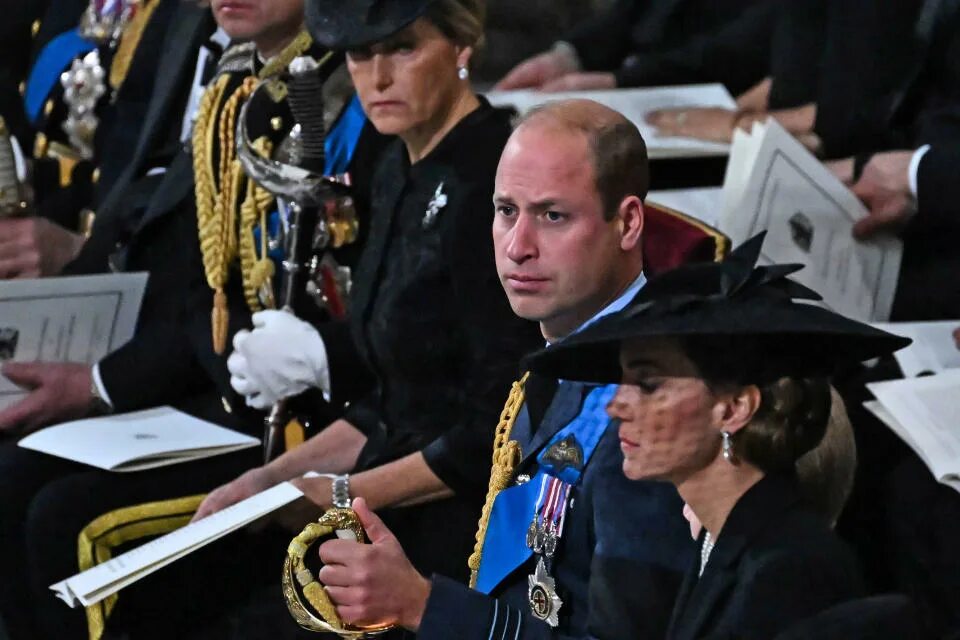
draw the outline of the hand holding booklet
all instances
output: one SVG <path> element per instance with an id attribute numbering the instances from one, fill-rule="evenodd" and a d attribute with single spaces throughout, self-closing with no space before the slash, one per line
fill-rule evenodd
<path id="1" fill-rule="evenodd" d="M 791 277 L 821 294 L 827 308 L 861 321 L 883 321 L 889 316 L 900 267 L 903 242 L 892 236 L 861 242 L 852 237 L 853 223 L 869 214 L 862 203 L 818 160 L 774 120 L 755 124 L 750 134 L 739 130 L 735 132 L 723 188 L 724 200 L 718 227 L 737 245 L 765 229 L 768 233 L 760 256 L 763 263 L 802 263 L 807 267 Z"/>
<path id="2" fill-rule="evenodd" d="M 302 496 L 302 492 L 288 481 L 237 503 L 201 520 L 192 523 L 76 575 L 50 586 L 57 596 L 72 607 L 92 605 L 179 559 L 232 532 L 243 527 Z"/>
<path id="3" fill-rule="evenodd" d="M 19 446 L 108 470 L 125 472 L 143 470 L 223 454 L 259 445 L 258 439 L 198 419 L 169 407 L 161 407 L 137 412 L 104 416 L 73 421 L 41 429 L 19 441 Z"/>

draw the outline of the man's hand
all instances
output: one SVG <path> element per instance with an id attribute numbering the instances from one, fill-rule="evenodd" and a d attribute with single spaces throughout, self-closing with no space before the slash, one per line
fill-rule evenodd
<path id="1" fill-rule="evenodd" d="M 344 622 L 357 625 L 397 624 L 411 631 L 418 630 L 430 593 L 430 582 L 413 567 L 397 540 L 384 524 L 368 507 L 362 498 L 357 498 L 352 504 L 370 540 L 370 544 L 364 545 L 344 540 L 331 540 L 320 546 L 319 555 L 325 566 L 320 571 L 318 577 L 337 606 L 337 610 Z"/>
<path id="2" fill-rule="evenodd" d="M 0 412 L 0 432 L 21 428 L 27 433 L 50 424 L 79 418 L 89 414 L 93 400 L 91 393 L 92 375 L 90 365 L 71 363 L 25 363 L 7 362 L 0 370 L 11 382 L 30 391 L 25 398 Z"/>
<path id="3" fill-rule="evenodd" d="M 833 175 L 845 185 L 851 187 L 854 181 L 853 175 L 854 171 L 854 158 L 850 157 L 848 158 L 825 162 L 824 165 Z"/>
<path id="4" fill-rule="evenodd" d="M 240 501 L 266 490 L 278 483 L 264 466 L 247 471 L 234 480 L 217 488 L 206 496 L 191 521 L 196 521 L 213 514 Z"/>
<path id="5" fill-rule="evenodd" d="M 231 387 L 246 398 L 246 405 L 256 409 L 267 409 L 281 399 L 296 395 L 312 387 L 318 387 L 326 393 L 330 391 L 326 349 L 322 339 L 313 326 L 284 311 L 268 310 L 255 313 L 252 318 L 254 331 L 238 331 L 233 340 L 234 351 L 228 359 L 227 365 L 231 375 Z"/>
<path id="6" fill-rule="evenodd" d="M 955 330 L 954 329 L 953 336 L 957 349 L 960 350 L 960 328 L 959 328 Z"/>
<path id="7" fill-rule="evenodd" d="M 652 111 L 646 114 L 645 120 L 657 129 L 657 134 L 663 136 L 678 136 L 695 138 L 708 141 L 723 142 L 730 142 L 737 123 L 738 113 L 731 110 L 719 108 L 684 108 L 682 109 L 666 109 Z"/>
<path id="8" fill-rule="evenodd" d="M 613 73 L 605 72 L 577 72 L 565 74 L 544 84 L 540 89 L 544 92 L 579 91 L 612 89 L 616 88 L 616 80 Z"/>
<path id="9" fill-rule="evenodd" d="M 866 239 L 880 232 L 896 233 L 902 229 L 916 212 L 916 203 L 909 186 L 909 167 L 913 155 L 913 151 L 895 151 L 875 154 L 865 166 L 860 178 L 852 187 L 853 192 L 862 200 L 869 210 L 869 215 L 855 223 L 852 234 L 859 239 Z"/>
<path id="10" fill-rule="evenodd" d="M 55 275 L 78 254 L 84 242 L 83 236 L 72 232 L 44 218 L 35 216 L 20 218 L 0 218 L 0 279 L 27 278 Z"/>
<path id="11" fill-rule="evenodd" d="M 553 49 L 527 59 L 516 66 L 494 86 L 494 90 L 500 91 L 522 89 L 537 89 L 542 87 L 547 83 L 569 73 L 578 71 L 576 60 L 559 49 Z"/>

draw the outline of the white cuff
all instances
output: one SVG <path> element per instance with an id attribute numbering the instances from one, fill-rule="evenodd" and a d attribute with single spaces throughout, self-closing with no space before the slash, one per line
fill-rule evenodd
<path id="1" fill-rule="evenodd" d="M 112 409 L 114 405 L 108 393 L 100 375 L 99 368 L 99 363 L 97 363 L 92 366 L 91 371 L 92 378 L 95 385 L 102 400 L 108 404 Z"/>
<path id="2" fill-rule="evenodd" d="M 930 145 L 926 144 L 917 149 L 913 154 L 908 169 L 908 182 L 911 195 L 916 199 L 918 196 L 918 173 L 919 165 L 923 157 L 930 150 Z"/>

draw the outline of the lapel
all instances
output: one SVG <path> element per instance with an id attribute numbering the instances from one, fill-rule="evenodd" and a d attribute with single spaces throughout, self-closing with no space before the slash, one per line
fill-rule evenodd
<path id="1" fill-rule="evenodd" d="M 144 169 L 143 164 L 148 158 L 172 109 L 182 108 L 186 105 L 172 104 L 178 95 L 178 90 L 183 84 L 185 76 L 194 72 L 198 44 L 206 37 L 211 18 L 210 9 L 182 1 L 164 41 L 163 57 L 157 71 L 157 76 L 136 148 L 129 165 L 104 199 L 101 209 L 106 210 L 121 200 L 130 182 Z"/>
<path id="2" fill-rule="evenodd" d="M 561 381 L 554 396 L 539 425 L 530 424 L 533 431 L 529 445 L 524 452 L 524 457 L 518 468 L 528 465 L 534 459 L 541 448 L 558 432 L 575 418 L 580 411 L 583 399 L 588 389 L 588 385 L 581 382 Z"/>
<path id="3" fill-rule="evenodd" d="M 191 196 L 194 187 L 192 155 L 185 151 L 181 151 L 175 158 L 165 173 L 150 202 L 149 206 L 137 224 L 135 235 L 139 234 L 145 227 L 168 212 L 174 210 L 186 198 Z"/>
<path id="4" fill-rule="evenodd" d="M 726 603 L 737 587 L 740 569 L 739 564 L 752 539 L 768 527 L 777 526 L 782 514 L 793 508 L 800 499 L 793 479 L 767 475 L 747 491 L 733 508 L 725 523 L 702 576 L 698 577 L 699 555 L 691 564 L 675 604 L 668 635 L 671 640 L 692 640 L 708 634 L 722 617 Z M 702 546 L 703 538 L 701 534 L 698 549 Z"/>
<path id="5" fill-rule="evenodd" d="M 407 188 L 408 183 L 404 160 L 405 148 L 400 141 L 394 141 L 391 148 L 387 150 L 378 174 L 383 177 L 386 184 L 371 208 L 373 215 L 370 232 L 362 256 L 355 282 L 379 283 L 382 279 L 379 275 L 386 255 L 386 247 L 398 214 L 397 207 Z M 366 318 L 375 293 L 374 287 L 357 288 L 352 304 L 351 315 L 360 318 Z"/>

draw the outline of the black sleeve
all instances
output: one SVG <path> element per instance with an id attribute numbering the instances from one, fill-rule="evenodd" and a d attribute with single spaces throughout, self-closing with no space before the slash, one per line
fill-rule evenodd
<path id="1" fill-rule="evenodd" d="M 772 36 L 778 15 L 779 2 L 763 2 L 747 10 L 738 18 L 727 23 L 716 31 L 702 33 L 670 49 L 654 52 L 642 52 L 626 57 L 615 73 L 617 86 L 626 87 L 722 82 L 734 96 L 746 90 L 770 74 L 770 58 Z"/>
<path id="2" fill-rule="evenodd" d="M 184 335 L 181 324 L 174 321 L 150 323 L 138 329 L 134 337 L 127 343 L 101 360 L 99 364 L 100 375 L 114 409 L 118 412 L 131 411 L 170 403 L 210 384 L 195 359 L 189 342 Z"/>
<path id="3" fill-rule="evenodd" d="M 825 0 L 791 0 L 777 4 L 777 15 L 770 50 L 770 74 L 772 81 L 769 98 L 769 109 L 774 110 L 796 107 L 816 101 L 823 56 L 823 42 L 826 35 L 827 8 Z"/>
<path id="4" fill-rule="evenodd" d="M 960 183 L 957 179 L 957 169 L 960 165 L 960 144 L 933 144 L 921 160 L 917 173 L 918 205 L 918 222 L 922 219 L 936 219 L 948 223 L 949 227 L 960 228 Z"/>
<path id="5" fill-rule="evenodd" d="M 617 0 L 609 9 L 589 20 L 561 39 L 573 45 L 585 70 L 610 70 L 617 67 L 630 50 L 631 42 L 630 30 L 644 11 L 640 4 L 629 0 Z"/>
<path id="6" fill-rule="evenodd" d="M 490 203 L 489 182 L 466 190 L 463 195 L 464 210 L 454 217 L 444 240 L 444 254 L 452 273 L 453 297 L 467 349 L 467 361 L 463 363 L 463 387 L 467 402 L 463 415 L 453 417 L 457 422 L 422 451 L 433 472 L 458 494 L 484 495 L 488 484 L 490 456 L 495 428 L 511 385 L 518 377 L 520 359 L 528 352 L 542 346 L 543 340 L 537 324 L 518 318 L 512 311 L 497 274 L 491 237 L 493 208 Z"/>

